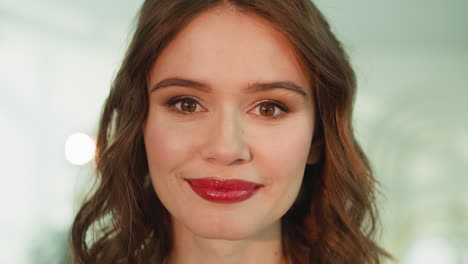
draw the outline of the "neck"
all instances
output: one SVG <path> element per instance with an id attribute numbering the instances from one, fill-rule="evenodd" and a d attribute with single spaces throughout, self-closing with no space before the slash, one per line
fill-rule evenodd
<path id="1" fill-rule="evenodd" d="M 201 237 L 193 233 L 176 221 L 174 221 L 174 247 L 166 263 L 169 264 L 195 264 L 199 263 L 210 264 L 218 263 L 233 264 L 259 264 L 263 263 L 274 264 L 285 264 L 287 263 L 283 255 L 281 239 L 281 226 L 279 222 L 274 224 L 266 230 L 246 239 L 238 240 L 213 239 Z"/>

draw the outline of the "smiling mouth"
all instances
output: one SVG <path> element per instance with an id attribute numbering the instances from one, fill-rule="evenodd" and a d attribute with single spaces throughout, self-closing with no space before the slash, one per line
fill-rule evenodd
<path id="1" fill-rule="evenodd" d="M 204 199 L 212 202 L 225 203 L 234 203 L 243 201 L 248 199 L 254 195 L 257 191 L 263 187 L 263 185 L 257 183 L 236 179 L 208 178 L 198 178 L 196 179 L 185 179 L 195 193 L 199 196 Z"/>

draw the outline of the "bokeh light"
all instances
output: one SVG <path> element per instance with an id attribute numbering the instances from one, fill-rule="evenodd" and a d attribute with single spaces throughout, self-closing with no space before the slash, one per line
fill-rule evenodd
<path id="1" fill-rule="evenodd" d="M 89 162 L 94 157 L 96 148 L 94 140 L 89 136 L 83 133 L 74 133 L 67 138 L 65 145 L 65 157 L 71 164 L 76 165 L 83 165 Z"/>
<path id="2" fill-rule="evenodd" d="M 403 263 L 406 264 L 418 263 L 435 264 L 456 264 L 460 263 L 456 251 L 449 242 L 441 238 L 437 237 L 428 237 L 421 239 L 417 240 L 409 249 L 406 255 Z"/>

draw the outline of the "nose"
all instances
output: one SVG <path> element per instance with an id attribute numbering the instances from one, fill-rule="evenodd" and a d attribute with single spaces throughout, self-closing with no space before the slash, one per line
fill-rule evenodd
<path id="1" fill-rule="evenodd" d="M 241 164 L 251 160 L 251 154 L 249 146 L 245 140 L 244 133 L 244 125 L 239 115 L 234 110 L 229 113 L 220 114 L 215 117 L 208 128 L 209 131 L 206 135 L 206 140 L 203 149 L 204 158 L 210 162 L 226 166 L 236 164 Z"/>

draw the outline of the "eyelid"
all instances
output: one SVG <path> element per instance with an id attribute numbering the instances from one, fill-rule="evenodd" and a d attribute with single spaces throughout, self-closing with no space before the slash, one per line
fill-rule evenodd
<path id="1" fill-rule="evenodd" d="M 291 111 L 284 104 L 279 101 L 271 99 L 266 99 L 258 102 L 256 104 L 254 109 L 258 108 L 262 103 L 269 103 L 273 104 L 273 106 L 279 109 L 280 113 L 277 114 L 272 116 L 268 116 L 254 115 L 257 116 L 263 119 L 271 119 L 273 120 L 282 118 L 285 115 Z M 181 102 L 185 99 L 190 99 L 194 100 L 196 104 L 202 106 L 199 101 L 199 100 L 193 97 L 189 96 L 177 96 L 172 98 L 164 104 L 172 111 L 176 111 L 174 112 L 185 115 L 193 115 L 200 112 L 204 112 L 205 111 L 190 112 L 182 111 L 182 110 L 175 107 L 175 105 Z"/>

